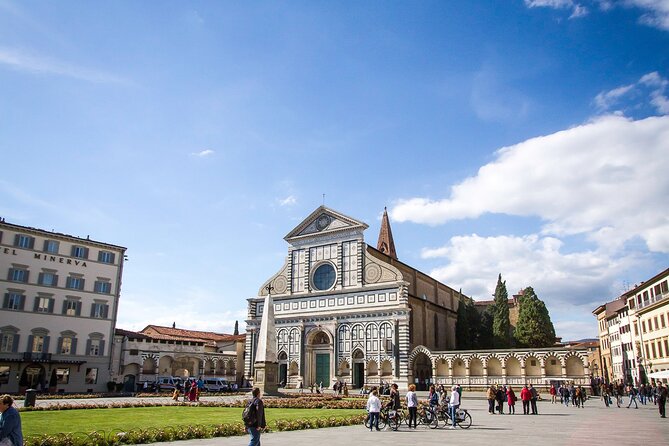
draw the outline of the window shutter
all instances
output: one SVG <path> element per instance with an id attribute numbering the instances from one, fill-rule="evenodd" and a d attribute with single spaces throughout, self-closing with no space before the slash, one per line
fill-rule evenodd
<path id="1" fill-rule="evenodd" d="M 43 251 L 47 252 L 48 244 L 49 244 L 49 240 L 44 240 L 43 247 Z"/>
<path id="2" fill-rule="evenodd" d="M 25 295 L 21 295 L 19 301 L 19 310 L 23 311 L 25 306 Z"/>
<path id="3" fill-rule="evenodd" d="M 99 356 L 104 356 L 104 354 L 105 340 L 100 340 L 99 349 Z"/>
<path id="4" fill-rule="evenodd" d="M 110 253 L 110 262 L 108 263 L 114 264 L 115 262 L 115 253 Z"/>
<path id="5" fill-rule="evenodd" d="M 58 286 L 58 281 L 59 277 L 58 275 L 54 275 L 53 282 L 53 286 L 56 287 Z"/>
<path id="6" fill-rule="evenodd" d="M 72 339 L 71 349 L 71 353 L 72 355 L 76 355 L 77 347 L 77 339 L 78 338 L 74 337 Z"/>
<path id="7" fill-rule="evenodd" d="M 62 314 L 65 315 L 67 311 L 67 307 L 68 301 L 66 300 L 63 301 L 62 310 Z"/>
<path id="8" fill-rule="evenodd" d="M 30 249 L 34 249 L 35 239 L 34 237 L 30 237 L 29 240 L 29 247 Z"/>
<path id="9" fill-rule="evenodd" d="M 10 268 L 8 271 L 7 281 L 12 281 L 13 277 L 13 274 L 14 268 Z"/>
<path id="10" fill-rule="evenodd" d="M 90 316 L 91 318 L 94 317 L 95 309 L 95 304 L 93 304 L 91 305 Z M 87 350 L 88 352 L 88 347 Z"/>
<path id="11" fill-rule="evenodd" d="M 19 234 L 15 234 L 14 241 L 14 246 L 18 246 L 19 244 L 20 236 Z"/>
<path id="12" fill-rule="evenodd" d="M 89 253 L 89 248 L 84 248 L 83 258 L 86 259 L 88 259 Z"/>
<path id="13" fill-rule="evenodd" d="M 40 298 L 39 297 L 35 297 L 34 301 L 33 312 L 37 312 L 38 310 L 39 302 Z"/>
<path id="14" fill-rule="evenodd" d="M 50 338 L 49 336 L 45 336 L 43 346 L 43 353 L 48 353 L 49 351 L 49 344 Z"/>
<path id="15" fill-rule="evenodd" d="M 108 315 L 109 305 L 104 305 L 103 310 L 103 318 L 107 319 L 108 317 Z"/>
<path id="16" fill-rule="evenodd" d="M 29 352 L 33 352 L 33 343 L 34 337 L 33 335 L 29 335 L 28 338 L 28 342 L 26 351 Z"/>
<path id="17" fill-rule="evenodd" d="M 53 313 L 55 303 L 55 299 L 51 298 L 52 299 L 49 299 L 48 311 L 49 313 Z"/>
<path id="18" fill-rule="evenodd" d="M 44 283 L 44 273 L 39 273 L 38 278 L 38 284 L 43 285 Z"/>
<path id="19" fill-rule="evenodd" d="M 29 279 L 30 271 L 27 271 L 26 269 L 25 274 L 25 278 L 24 283 L 28 283 L 29 281 Z"/>
<path id="20" fill-rule="evenodd" d="M 62 352 L 63 344 L 63 339 L 62 337 L 58 337 L 57 345 L 57 349 L 56 353 L 59 354 L 63 353 Z"/>
<path id="21" fill-rule="evenodd" d="M 80 290 L 84 290 L 85 283 L 85 279 L 81 278 L 83 279 L 80 279 L 80 285 L 78 289 Z"/>
<path id="22" fill-rule="evenodd" d="M 9 306 L 9 293 L 5 293 L 4 296 L 3 304 L 3 308 L 8 308 Z"/>
<path id="23" fill-rule="evenodd" d="M 82 303 L 79 301 L 77 301 L 76 304 L 76 308 L 75 312 L 76 316 L 80 316 L 81 314 L 81 309 Z"/>
<path id="24" fill-rule="evenodd" d="M 73 258 L 75 255 L 76 246 L 74 246 L 74 244 L 71 248 L 71 254 L 70 254 Z"/>
<path id="25" fill-rule="evenodd" d="M 71 277 L 67 277 L 66 282 L 66 288 L 71 288 Z"/>
<path id="26" fill-rule="evenodd" d="M 18 353 L 20 335 L 15 333 L 13 342 L 12 351 L 14 353 Z"/>
<path id="27" fill-rule="evenodd" d="M 85 355 L 90 355 L 91 343 L 91 339 L 88 339 L 86 344 L 86 348 Z"/>

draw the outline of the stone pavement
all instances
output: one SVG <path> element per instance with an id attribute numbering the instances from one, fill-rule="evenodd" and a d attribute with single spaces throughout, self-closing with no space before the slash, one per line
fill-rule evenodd
<path id="1" fill-rule="evenodd" d="M 457 446 L 478 445 L 537 445 L 544 446 L 563 445 L 574 446 L 578 445 L 599 446 L 651 444 L 664 445 L 669 444 L 669 418 L 661 419 L 656 406 L 651 404 L 634 409 L 612 407 L 607 409 L 596 396 L 586 403 L 586 407 L 581 409 L 543 401 L 538 402 L 539 415 L 522 415 L 522 404 L 517 404 L 517 415 L 491 415 L 487 413 L 487 403 L 481 399 L 465 400 L 463 405 L 473 417 L 473 425 L 468 429 L 445 429 L 441 426 L 434 430 L 421 426 L 411 431 L 404 425 L 396 432 L 389 430 L 371 432 L 362 425 L 333 428 L 271 433 L 263 434 L 261 440 L 262 446 L 293 446 L 305 444 L 310 445 L 347 446 L 356 445 L 393 446 L 413 444 L 443 446 L 446 442 Z M 218 446 L 247 445 L 250 437 L 246 436 L 162 443 L 161 446 Z"/>

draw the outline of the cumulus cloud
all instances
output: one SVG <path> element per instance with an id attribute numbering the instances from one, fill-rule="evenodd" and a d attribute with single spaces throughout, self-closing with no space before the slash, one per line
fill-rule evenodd
<path id="1" fill-rule="evenodd" d="M 640 19 L 641 23 L 664 30 L 669 30 L 669 0 L 625 0 L 623 5 L 640 8 L 644 11 Z"/>
<path id="2" fill-rule="evenodd" d="M 66 63 L 49 57 L 31 54 L 24 50 L 20 50 L 9 48 L 0 48 L 0 65 L 4 65 L 16 70 L 38 74 L 42 73 L 63 76 L 82 80 L 93 83 L 108 83 L 129 84 L 129 81 L 120 77 L 101 71 L 95 70 L 80 66 Z"/>
<path id="3" fill-rule="evenodd" d="M 582 17 L 588 14 L 588 9 L 583 4 L 571 0 L 525 0 L 525 5 L 529 8 L 546 7 L 554 9 L 566 9 L 571 10 L 571 14 L 569 18 L 577 18 Z"/>
<path id="4" fill-rule="evenodd" d="M 622 107 L 623 109 L 638 108 L 639 104 L 649 102 L 659 114 L 669 114 L 669 98 L 667 98 L 666 93 L 669 81 L 661 76 L 658 72 L 652 72 L 642 76 L 638 81 L 631 84 L 618 87 L 611 90 L 602 92 L 597 95 L 594 100 L 595 105 L 600 112 L 621 111 L 616 109 Z"/>
<path id="5" fill-rule="evenodd" d="M 583 234 L 603 248 L 615 249 L 627 241 L 640 237 L 651 251 L 668 253 L 669 247 L 669 219 L 662 205 L 669 195 L 669 178 L 664 171 L 669 159 L 669 116 L 652 117 L 636 121 L 619 116 L 604 116 L 592 122 L 546 136 L 538 137 L 497 151 L 496 160 L 481 167 L 477 174 L 452 187 L 449 198 L 435 200 L 421 197 L 400 200 L 390 213 L 394 220 L 436 225 L 455 219 L 476 218 L 489 212 L 525 217 L 538 217 L 543 221 L 542 234 L 559 236 Z"/>
<path id="6" fill-rule="evenodd" d="M 210 149 L 206 149 L 199 152 L 195 152 L 190 154 L 193 156 L 203 158 L 208 157 L 216 153 L 215 152 L 215 151 Z"/>

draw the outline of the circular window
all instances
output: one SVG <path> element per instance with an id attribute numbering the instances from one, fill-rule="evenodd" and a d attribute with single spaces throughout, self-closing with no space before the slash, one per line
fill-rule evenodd
<path id="1" fill-rule="evenodd" d="M 313 276 L 313 285 L 316 290 L 327 290 L 331 288 L 334 284 L 336 277 L 336 273 L 335 269 L 332 264 L 328 263 L 324 263 L 319 266 L 315 269 Z"/>

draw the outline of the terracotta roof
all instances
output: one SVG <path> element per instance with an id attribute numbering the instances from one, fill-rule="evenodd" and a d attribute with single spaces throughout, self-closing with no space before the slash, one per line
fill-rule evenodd
<path id="1" fill-rule="evenodd" d="M 384 209 L 381 226 L 377 244 L 377 249 L 383 253 L 397 260 L 398 259 L 391 229 L 386 207 Z"/>
<path id="2" fill-rule="evenodd" d="M 245 335 L 234 335 L 203 331 L 191 330 L 153 325 L 149 325 L 140 332 L 158 339 L 168 339 L 181 340 L 195 342 L 214 342 L 221 341 L 226 342 L 235 341 L 240 341 L 245 339 Z"/>
<path id="3" fill-rule="evenodd" d="M 122 329 L 116 328 L 115 330 L 115 334 L 132 338 L 141 339 L 151 338 L 150 337 L 144 334 L 137 332 Z"/>

